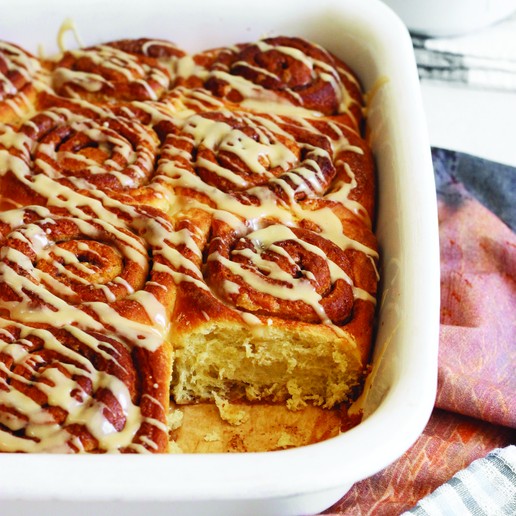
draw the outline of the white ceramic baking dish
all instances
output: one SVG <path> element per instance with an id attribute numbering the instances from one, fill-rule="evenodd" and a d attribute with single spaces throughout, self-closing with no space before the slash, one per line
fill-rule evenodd
<path id="1" fill-rule="evenodd" d="M 347 61 L 359 75 L 366 89 L 372 91 L 368 125 L 378 169 L 379 190 L 377 232 L 382 254 L 382 288 L 373 368 L 364 403 L 366 417 L 360 425 L 334 439 L 301 448 L 262 453 L 148 456 L 122 456 L 0 455 L 0 513 L 4 514 L 143 514 L 304 514 L 322 511 L 341 498 L 354 483 L 381 470 L 402 455 L 420 435 L 431 413 L 436 390 L 439 300 L 439 261 L 436 204 L 432 165 L 416 69 L 409 36 L 403 24 L 384 4 L 375 0 L 260 0 L 248 2 L 190 0 L 186 2 L 111 0 L 80 2 L 15 0 L 8 9 L 4 8 L 0 20 L 0 37 L 36 52 L 40 44 L 48 54 L 55 52 L 58 29 L 66 18 L 72 18 L 84 45 L 118 38 L 147 36 L 167 38 L 192 51 L 279 34 L 298 35 L 319 42 Z M 67 35 L 66 44 L 71 47 L 77 44 Z"/>

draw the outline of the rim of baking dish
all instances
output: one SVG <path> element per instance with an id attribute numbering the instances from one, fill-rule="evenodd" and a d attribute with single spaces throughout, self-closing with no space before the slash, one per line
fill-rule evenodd
<path id="1" fill-rule="evenodd" d="M 47 500 L 133 500 L 137 501 L 212 500 L 283 497 L 341 488 L 343 492 L 354 483 L 379 471 L 397 459 L 413 444 L 424 429 L 432 410 L 436 393 L 439 308 L 439 262 L 437 216 L 433 171 L 416 67 L 409 34 L 399 18 L 379 0 L 321 0 L 315 7 L 340 14 L 355 27 L 355 35 L 367 36 L 366 46 L 390 73 L 386 95 L 397 95 L 402 98 L 390 117 L 391 130 L 401 137 L 386 154 L 389 167 L 400 168 L 401 174 L 391 186 L 395 197 L 402 205 L 396 209 L 412 214 L 412 220 L 399 219 L 402 246 L 397 280 L 400 292 L 390 292 L 390 301 L 403 323 L 396 327 L 396 340 L 406 343 L 396 352 L 392 384 L 383 391 L 377 407 L 355 428 L 326 441 L 298 448 L 270 452 L 218 454 L 178 454 L 151 456 L 123 455 L 0 455 L 0 499 Z M 284 9 L 295 5 L 297 12 L 305 8 L 307 14 L 314 11 L 314 2 L 307 0 L 281 3 L 270 0 L 260 0 L 260 9 Z M 215 4 L 221 13 L 235 4 L 226 0 Z M 369 72 L 358 63 L 350 63 L 362 77 Z M 203 2 L 192 2 L 198 10 Z M 371 76 L 365 79 L 371 87 Z M 51 1 L 52 7 L 60 2 Z"/>

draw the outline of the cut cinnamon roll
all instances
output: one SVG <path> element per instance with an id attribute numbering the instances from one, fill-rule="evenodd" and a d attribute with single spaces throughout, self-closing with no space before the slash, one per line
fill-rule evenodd
<path id="1" fill-rule="evenodd" d="M 306 202 L 296 218 L 289 223 L 266 219 L 250 224 L 224 213 L 214 212 L 209 244 L 197 266 L 202 273 L 202 280 L 180 281 L 173 319 L 176 351 L 173 386 L 176 403 L 188 403 L 196 400 L 239 399 L 286 402 L 290 408 L 299 408 L 308 403 L 327 408 L 352 399 L 362 379 L 369 354 L 377 283 L 375 238 L 342 204 L 319 202 Z"/>
<path id="2" fill-rule="evenodd" d="M 202 87 L 210 91 L 216 96 L 248 108 L 256 108 L 260 111 L 283 110 L 280 108 L 290 105 L 328 116 L 340 115 L 348 124 L 356 129 L 361 128 L 363 100 L 359 81 L 347 65 L 322 47 L 300 38 L 279 36 L 265 39 L 255 42 L 204 51 L 184 60 L 180 65 L 178 84 L 187 86 L 191 88 Z"/>

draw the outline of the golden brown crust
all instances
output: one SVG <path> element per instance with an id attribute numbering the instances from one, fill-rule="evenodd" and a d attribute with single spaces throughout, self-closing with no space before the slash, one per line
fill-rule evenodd
<path id="1" fill-rule="evenodd" d="M 158 59 L 175 60 L 185 53 L 170 42 L 142 39 L 136 40 L 122 40 L 101 45 L 67 52 L 54 64 L 52 75 L 52 85 L 57 93 L 66 97 L 77 97 L 92 101 L 134 101 L 157 100 L 168 90 L 173 80 L 170 69 Z"/>
<path id="2" fill-rule="evenodd" d="M 40 61 L 34 56 L 17 45 L 8 42 L 0 41 L 0 121 L 16 126 L 20 124 L 23 119 L 37 107 L 37 99 L 40 88 L 38 83 L 43 81 L 43 71 Z"/>
<path id="3" fill-rule="evenodd" d="M 181 406 L 180 410 L 183 415 L 181 426 L 172 432 L 172 438 L 183 453 L 196 453 L 255 452 L 279 450 L 313 444 L 338 435 L 344 420 L 347 428 L 354 426 L 359 421 L 354 421 L 341 410 L 329 410 L 311 406 L 295 411 L 289 410 L 283 404 L 248 403 L 233 403 L 231 407 L 239 418 L 239 424 L 235 425 L 222 418 L 218 407 L 210 403 Z"/>

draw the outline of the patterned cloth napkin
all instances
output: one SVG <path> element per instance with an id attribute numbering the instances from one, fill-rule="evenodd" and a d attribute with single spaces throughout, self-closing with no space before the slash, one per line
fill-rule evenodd
<path id="1" fill-rule="evenodd" d="M 432 149 L 438 197 L 441 256 L 441 318 L 438 381 L 438 391 L 435 408 L 426 429 L 414 445 L 397 461 L 379 473 L 354 485 L 344 497 L 324 514 L 392 516 L 413 509 L 413 514 L 446 515 L 482 514 L 491 515 L 516 515 L 516 454 L 511 444 L 516 444 L 516 226 L 516 169 L 452 151 Z M 469 512 L 466 504 L 459 511 L 449 495 L 480 495 L 473 489 L 468 491 L 464 478 L 473 479 L 481 486 L 492 480 L 493 451 L 498 449 L 493 456 L 504 452 L 508 470 L 499 474 L 508 479 L 508 503 L 496 489 L 485 489 L 492 505 L 487 511 L 474 499 L 481 510 Z M 485 458 L 483 462 L 472 464 L 475 460 Z M 431 512 L 420 512 L 430 506 Z M 435 491 L 442 484 L 448 486 Z"/>
<path id="2" fill-rule="evenodd" d="M 490 453 L 484 458 L 478 459 L 465 469 L 460 471 L 444 484 L 431 494 L 424 498 L 411 510 L 404 513 L 405 516 L 433 516 L 455 514 L 466 514 L 494 516 L 513 516 L 516 512 L 516 446 L 512 445 L 502 449 L 497 449 Z"/>

